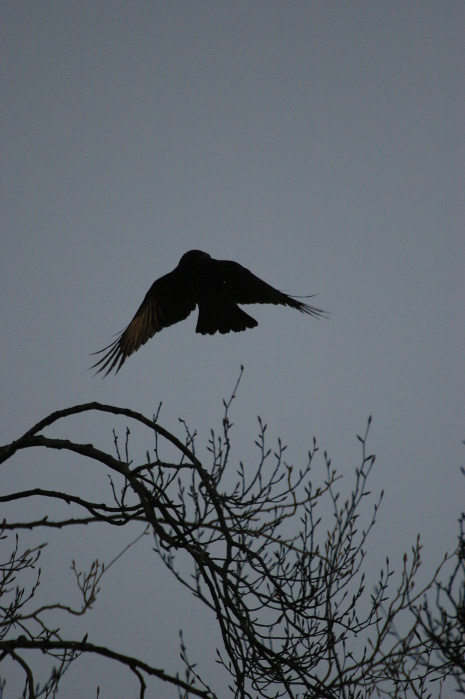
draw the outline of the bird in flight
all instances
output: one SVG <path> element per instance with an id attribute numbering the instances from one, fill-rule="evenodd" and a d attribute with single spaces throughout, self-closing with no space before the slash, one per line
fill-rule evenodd
<path id="1" fill-rule="evenodd" d="M 114 342 L 94 354 L 105 354 L 91 367 L 107 376 L 113 369 L 117 374 L 127 358 L 135 352 L 159 331 L 185 319 L 198 306 L 199 310 L 196 332 L 205 335 L 243 331 L 258 326 L 257 321 L 240 308 L 238 304 L 271 304 L 287 306 L 318 318 L 327 315 L 322 310 L 302 302 L 277 290 L 234 261 L 216 260 L 206 253 L 198 250 L 191 250 L 183 255 L 177 267 L 154 282 L 132 320 Z"/>

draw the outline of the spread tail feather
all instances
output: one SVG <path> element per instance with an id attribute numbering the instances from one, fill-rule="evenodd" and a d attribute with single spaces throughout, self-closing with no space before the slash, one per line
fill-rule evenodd
<path id="1" fill-rule="evenodd" d="M 203 304 L 199 306 L 199 313 L 196 332 L 204 335 L 207 334 L 212 335 L 218 332 L 225 334 L 231 332 L 238 332 L 246 330 L 248 328 L 253 328 L 258 325 L 257 321 L 236 305 L 233 304 L 216 306 L 217 305 L 205 305 Z"/>

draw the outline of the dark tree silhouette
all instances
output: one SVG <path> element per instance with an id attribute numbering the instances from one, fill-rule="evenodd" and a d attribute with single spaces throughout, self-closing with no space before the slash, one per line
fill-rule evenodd
<path id="1" fill-rule="evenodd" d="M 258 326 L 257 321 L 240 308 L 237 304 L 271 304 L 288 306 L 317 318 L 326 316 L 324 311 L 300 301 L 277 290 L 236 262 L 212 259 L 209 254 L 195 249 L 184 254 L 174 270 L 154 282 L 131 322 L 115 341 L 95 354 L 106 353 L 91 368 L 98 367 L 97 373 L 104 372 L 106 377 L 113 369 L 117 374 L 127 358 L 136 351 L 159 331 L 185 319 L 198 305 L 199 311 L 196 333 L 203 334 L 238 332 Z"/>
<path id="2" fill-rule="evenodd" d="M 11 664 L 25 675 L 24 697 L 55 696 L 64 672 L 76 666 L 82 653 L 107 658 L 129 669 L 137 679 L 142 699 L 150 681 L 150 696 L 155 696 L 156 682 L 177 687 L 179 697 L 255 699 L 344 699 L 436 697 L 452 668 L 463 677 L 463 556 L 459 552 L 454 581 L 459 590 L 456 608 L 437 624 L 423 603 L 441 588 L 438 575 L 422 589 L 417 580 L 421 548 L 419 540 L 404 557 L 399 576 L 393 573 L 388 558 L 375 586 L 366 579 L 364 570 L 369 538 L 383 494 L 366 509 L 370 496 L 367 484 L 376 459 L 367 450 L 368 429 L 359 437 L 362 453 L 349 497 L 340 498 L 339 476 L 325 453 L 322 459 L 314 440 L 305 465 L 294 468 L 285 462 L 285 447 L 279 440 L 274 452 L 265 445 L 266 426 L 259 419 L 258 462 L 256 469 L 232 464 L 230 408 L 235 392 L 225 406 L 220 437 L 212 433 L 209 443 L 211 462 L 207 468 L 196 455 L 195 436 L 186 428 L 184 443 L 153 420 L 131 410 L 95 403 L 76 406 L 51 414 L 12 443 L 0 448 L 0 464 L 11 465 L 11 476 L 2 478 L 3 487 L 11 486 L 23 451 L 45 449 L 93 460 L 110 475 L 107 499 L 76 492 L 36 488 L 0 494 L 0 503 L 30 503 L 33 497 L 45 501 L 47 515 L 39 519 L 28 515 L 27 507 L 20 519 L 2 518 L 1 538 L 16 534 L 10 558 L 3 556 L 0 568 L 0 697 Z M 185 673 L 171 674 L 158 667 L 156 656 L 150 663 L 131 653 L 131 635 L 118 639 L 118 652 L 85 635 L 68 639 L 57 625 L 57 615 L 83 615 L 96 603 L 100 586 L 115 569 L 96 560 L 86 573 L 73 567 L 82 605 L 40 604 L 40 573 L 37 569 L 42 547 L 20 549 L 17 536 L 31 530 L 59 532 L 82 524 L 95 527 L 95 536 L 103 525 L 122 528 L 138 526 L 139 540 L 147 529 L 152 533 L 152 547 L 173 577 L 202 603 L 217 623 L 222 637 L 217 659 L 229 676 L 218 694 L 189 655 L 181 635 L 181 656 Z M 128 427 L 123 452 L 115 435 L 115 455 L 88 444 L 47 435 L 56 423 L 86 413 L 96 417 L 108 414 L 148 430 L 153 442 L 144 463 L 131 462 Z M 37 579 L 20 584 L 20 576 L 35 569 Z M 165 449 L 172 453 L 174 447 L 180 458 L 164 458 Z M 68 508 L 67 516 L 59 515 L 54 504 Z"/>
<path id="3" fill-rule="evenodd" d="M 422 667 L 425 677 L 449 676 L 455 683 L 456 692 L 461 695 L 465 695 L 465 510 L 459 518 L 459 529 L 458 544 L 449 562 L 450 574 L 444 578 L 436 580 L 433 588 L 434 594 L 425 595 L 422 599 L 409 600 L 409 608 L 416 622 L 415 633 L 422 641 L 416 653 L 417 666 Z M 400 636 L 400 632 L 393 626 L 393 635 L 398 642 Z M 465 470 L 462 466 L 462 472 L 465 476 Z"/>

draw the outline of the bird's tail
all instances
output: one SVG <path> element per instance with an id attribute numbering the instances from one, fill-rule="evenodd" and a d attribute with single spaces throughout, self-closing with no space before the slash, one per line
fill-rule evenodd
<path id="1" fill-rule="evenodd" d="M 257 321 L 246 313 L 235 304 L 218 306 L 201 304 L 199 307 L 199 313 L 196 332 L 204 335 L 207 334 L 212 335 L 219 331 L 222 334 L 244 331 L 248 328 L 253 328 L 258 325 Z"/>

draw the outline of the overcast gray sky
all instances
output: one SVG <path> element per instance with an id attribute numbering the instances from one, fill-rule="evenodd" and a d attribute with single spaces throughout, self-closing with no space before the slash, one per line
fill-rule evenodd
<path id="1" fill-rule="evenodd" d="M 233 457 L 255 465 L 254 438 L 258 413 L 268 424 L 271 446 L 278 435 L 288 444 L 287 461 L 303 464 L 314 435 L 344 476 L 347 490 L 360 455 L 356 434 L 364 431 L 368 415 L 373 415 L 370 445 L 378 460 L 371 487 L 387 491 L 372 543 L 374 571 L 387 553 L 396 568 L 420 531 L 424 542 L 425 576 L 455 544 L 465 488 L 459 469 L 464 462 L 465 247 L 464 166 L 465 3 L 461 2 L 170 2 L 1 2 L 2 142 L 1 231 L 2 400 L 0 442 L 11 441 L 50 411 L 93 400 L 129 407 L 151 416 L 162 400 L 161 425 L 181 436 L 180 416 L 198 433 L 199 448 L 207 443 L 210 428 L 221 426 L 222 398 L 230 394 L 242 363 L 246 372 L 232 413 L 236 439 Z M 237 335 L 206 337 L 195 335 L 196 315 L 158 335 L 127 362 L 117 377 L 92 378 L 89 353 L 103 347 L 129 322 L 153 280 L 174 268 L 183 253 L 196 247 L 216 257 L 236 260 L 277 288 L 298 295 L 318 293 L 316 304 L 332 313 L 329 321 L 316 321 L 285 308 L 251 307 L 259 327 Z M 205 621 L 199 607 L 182 607 L 182 593 L 167 583 L 147 540 L 120 565 L 118 575 L 83 628 L 92 627 L 94 642 L 115 640 L 132 624 L 137 634 L 134 650 L 149 648 L 145 659 L 177 669 L 177 628 L 184 625 L 188 645 Z M 25 482 L 41 485 L 57 478 L 77 491 L 92 479 L 92 472 L 51 463 L 47 456 L 3 473 L 7 492 Z M 79 532 L 61 553 L 65 581 L 71 557 L 108 559 L 131 537 L 105 532 Z M 111 449 L 111 423 L 102 428 L 81 420 L 72 435 L 87 441 L 100 438 Z M 91 694 L 97 683 L 91 662 L 85 678 L 77 668 L 65 695 L 83 697 L 81 681 Z M 134 687 L 132 679 L 122 678 L 118 686 Z"/>

